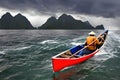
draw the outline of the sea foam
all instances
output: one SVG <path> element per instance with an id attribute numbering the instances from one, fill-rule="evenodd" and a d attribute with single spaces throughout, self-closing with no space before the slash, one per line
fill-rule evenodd
<path id="1" fill-rule="evenodd" d="M 59 43 L 57 41 L 53 40 L 45 40 L 41 42 L 41 44 L 50 43 Z"/>

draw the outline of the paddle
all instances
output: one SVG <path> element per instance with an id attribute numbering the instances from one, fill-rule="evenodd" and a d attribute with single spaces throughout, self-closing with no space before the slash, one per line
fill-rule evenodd
<path id="1" fill-rule="evenodd" d="M 77 51 L 77 52 L 70 56 L 70 58 L 78 54 L 78 52 L 79 52 L 83 50 L 92 44 L 102 35 L 100 34 L 96 39 L 96 40 L 95 40 L 88 45 Z"/>

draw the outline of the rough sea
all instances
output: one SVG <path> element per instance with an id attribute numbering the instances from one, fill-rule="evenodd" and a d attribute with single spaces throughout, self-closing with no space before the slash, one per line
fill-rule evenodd
<path id="1" fill-rule="evenodd" d="M 88 33 L 91 31 L 87 30 L 0 30 L 0 80 L 120 80 L 120 31 L 118 30 L 110 30 L 107 37 L 105 44 L 103 45 L 101 49 L 94 57 L 83 63 L 68 68 L 56 73 L 53 72 L 52 69 L 51 57 L 57 54 L 75 46 L 83 43 L 88 35 Z M 104 32 L 100 30 L 101 31 L 95 31 L 98 36 L 100 32 Z"/>

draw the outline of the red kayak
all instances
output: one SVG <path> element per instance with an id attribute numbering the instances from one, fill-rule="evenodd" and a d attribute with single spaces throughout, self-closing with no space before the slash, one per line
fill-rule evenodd
<path id="1" fill-rule="evenodd" d="M 79 64 L 87 60 L 95 55 L 100 49 L 100 47 L 104 44 L 100 45 L 98 49 L 92 53 L 90 53 L 90 54 L 78 57 L 79 56 L 74 56 L 72 55 L 77 54 L 75 53 L 84 48 L 84 46 L 83 45 L 79 45 L 74 47 L 59 54 L 52 57 L 52 61 L 53 71 L 56 72 L 57 72 L 65 68 L 66 67 L 72 66 L 78 64 Z M 107 29 L 105 32 L 101 34 L 103 36 L 104 40 L 105 41 L 108 31 Z"/>

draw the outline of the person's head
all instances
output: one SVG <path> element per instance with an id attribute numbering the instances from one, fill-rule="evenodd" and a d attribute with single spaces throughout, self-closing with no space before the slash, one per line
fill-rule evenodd
<path id="1" fill-rule="evenodd" d="M 96 33 L 92 31 L 88 34 L 91 36 L 95 36 Z"/>

